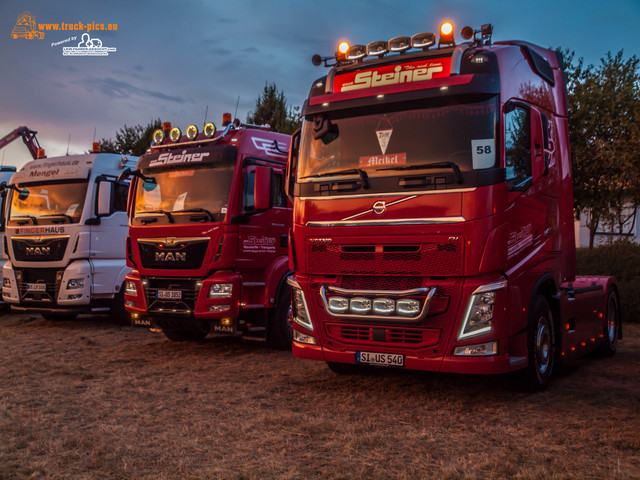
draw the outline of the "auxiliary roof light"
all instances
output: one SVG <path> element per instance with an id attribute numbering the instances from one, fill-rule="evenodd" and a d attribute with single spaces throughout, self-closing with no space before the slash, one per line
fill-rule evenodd
<path id="1" fill-rule="evenodd" d="M 357 60 L 362 58 L 367 55 L 366 47 L 363 45 L 355 45 L 350 47 L 346 53 L 346 60 Z"/>
<path id="2" fill-rule="evenodd" d="M 435 40 L 436 38 L 434 33 L 428 32 L 425 32 L 416 34 L 411 37 L 411 46 L 414 48 L 422 48 L 426 49 L 431 46 L 435 45 Z"/>
<path id="3" fill-rule="evenodd" d="M 171 129 L 169 136 L 171 141 L 176 142 L 180 140 L 182 134 L 180 129 L 179 127 L 175 127 Z"/>
<path id="4" fill-rule="evenodd" d="M 162 129 L 158 129 L 153 132 L 152 140 L 153 139 L 154 144 L 158 145 L 162 143 L 165 137 L 164 133 Z"/>
<path id="5" fill-rule="evenodd" d="M 172 126 L 170 122 L 163 122 L 162 126 L 162 130 L 165 132 L 165 136 L 168 136 L 169 133 L 172 128 Z"/>
<path id="6" fill-rule="evenodd" d="M 402 52 L 408 50 L 411 46 L 411 38 L 406 36 L 399 36 L 391 39 L 388 43 L 388 47 L 389 51 L 394 52 Z"/>
<path id="7" fill-rule="evenodd" d="M 367 54 L 372 56 L 379 55 L 383 55 L 388 52 L 388 45 L 387 41 L 374 41 L 367 44 L 366 49 Z"/>
<path id="8" fill-rule="evenodd" d="M 198 129 L 197 128 L 194 124 L 190 124 L 187 128 L 186 131 L 186 135 L 188 140 L 193 140 L 197 137 L 198 133 Z"/>
<path id="9" fill-rule="evenodd" d="M 444 22 L 440 28 L 440 35 L 439 46 L 443 44 L 451 45 L 455 45 L 453 34 L 453 24 L 449 22 Z"/>
<path id="10" fill-rule="evenodd" d="M 216 127 L 214 123 L 212 122 L 207 122 L 204 126 L 203 131 L 206 137 L 210 138 L 214 136 L 216 132 Z"/>

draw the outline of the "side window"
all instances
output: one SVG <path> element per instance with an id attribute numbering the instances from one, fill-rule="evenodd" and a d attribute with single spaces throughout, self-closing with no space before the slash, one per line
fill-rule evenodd
<path id="1" fill-rule="evenodd" d="M 277 207 L 286 207 L 287 205 L 286 198 L 284 190 L 284 173 L 275 172 L 272 176 L 271 189 L 271 200 L 272 206 Z"/>
<path id="2" fill-rule="evenodd" d="M 244 211 L 254 211 L 254 191 L 255 171 L 247 172 L 246 171 L 243 192 L 243 205 Z"/>
<path id="3" fill-rule="evenodd" d="M 129 187 L 129 183 L 114 183 L 113 192 L 113 197 L 112 201 L 113 211 L 126 211 L 127 207 L 127 200 Z"/>
<path id="4" fill-rule="evenodd" d="M 529 110 L 520 107 L 516 107 L 505 113 L 505 152 L 506 182 L 511 187 L 515 187 L 521 184 L 531 177 L 531 151 L 530 114 Z"/>

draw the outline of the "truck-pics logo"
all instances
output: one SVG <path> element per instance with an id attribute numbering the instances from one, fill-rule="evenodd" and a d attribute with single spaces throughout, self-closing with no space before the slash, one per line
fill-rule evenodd
<path id="1" fill-rule="evenodd" d="M 103 46 L 102 40 L 98 38 L 93 38 L 93 40 L 87 32 L 81 35 L 81 40 L 76 47 L 63 47 L 63 56 L 107 56 L 111 53 L 116 51 L 116 48 Z"/>
<path id="2" fill-rule="evenodd" d="M 12 38 L 15 39 L 21 38 L 32 39 L 43 39 L 45 34 L 37 28 L 35 21 L 35 15 L 33 15 L 28 11 L 24 11 L 23 13 L 18 15 L 16 23 L 12 30 Z"/>
<path id="3" fill-rule="evenodd" d="M 181 154 L 164 153 L 159 155 L 158 158 L 150 161 L 149 166 L 150 167 L 173 164 L 201 162 L 205 157 L 209 156 L 209 152 L 187 154 L 185 149 Z"/>

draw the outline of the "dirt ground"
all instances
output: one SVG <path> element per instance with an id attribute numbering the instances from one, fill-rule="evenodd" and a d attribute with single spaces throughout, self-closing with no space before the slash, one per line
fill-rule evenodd
<path id="1" fill-rule="evenodd" d="M 336 376 L 323 363 L 294 359 L 290 352 L 271 351 L 262 342 L 224 337 L 210 338 L 200 343 L 172 343 L 159 334 L 114 323 L 105 317 L 81 317 L 74 321 L 47 321 L 38 316 L 3 313 L 0 320 L 0 479 L 130 479 L 275 478 L 296 479 L 319 478 L 485 478 L 640 478 L 640 324 L 625 324 L 625 337 L 615 357 L 607 359 L 586 358 L 555 379 L 546 392 L 529 394 L 513 386 L 513 378 L 435 374 L 384 369 L 358 376 Z"/>

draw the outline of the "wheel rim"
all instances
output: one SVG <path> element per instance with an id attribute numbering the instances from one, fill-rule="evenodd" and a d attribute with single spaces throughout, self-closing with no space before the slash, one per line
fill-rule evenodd
<path id="1" fill-rule="evenodd" d="M 610 296 L 608 304 L 607 315 L 607 332 L 609 341 L 612 346 L 615 345 L 617 338 L 617 312 L 615 300 L 613 296 Z"/>
<path id="2" fill-rule="evenodd" d="M 551 335 L 548 324 L 548 320 L 544 317 L 539 317 L 536 333 L 536 365 L 537 369 L 540 374 L 545 374 L 549 368 L 550 364 L 551 344 Z"/>

